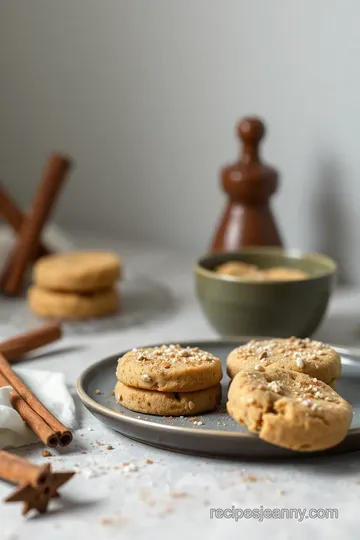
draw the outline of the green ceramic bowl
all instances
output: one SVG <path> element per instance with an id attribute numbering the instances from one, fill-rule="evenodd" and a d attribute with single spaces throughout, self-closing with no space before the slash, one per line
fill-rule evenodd
<path id="1" fill-rule="evenodd" d="M 198 262 L 195 273 L 197 294 L 203 311 L 212 327 L 223 337 L 256 336 L 290 337 L 290 336 L 303 337 L 311 336 L 323 318 L 325 313 L 335 280 L 336 264 L 332 259 L 320 254 L 305 253 L 295 250 L 284 250 L 276 248 L 249 248 L 237 252 L 209 254 L 202 257 Z M 213 270 L 221 264 L 233 260 L 237 260 L 256 265 L 261 268 L 280 267 L 297 268 L 308 273 L 310 278 L 297 281 L 252 281 L 217 274 Z"/>

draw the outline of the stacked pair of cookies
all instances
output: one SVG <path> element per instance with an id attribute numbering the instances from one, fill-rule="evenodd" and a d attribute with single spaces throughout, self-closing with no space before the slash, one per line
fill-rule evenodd
<path id="1" fill-rule="evenodd" d="M 213 355 L 198 348 L 184 347 L 177 345 L 165 345 L 157 347 L 134 349 L 119 359 L 116 374 L 118 380 L 115 389 L 115 399 L 122 405 L 130 410 L 147 414 L 170 416 L 194 415 L 216 409 L 220 403 L 221 397 L 221 384 L 222 372 L 221 361 Z"/>
<path id="2" fill-rule="evenodd" d="M 36 314 L 46 317 L 54 317 L 62 319 L 86 319 L 108 315 L 116 312 L 119 307 L 119 296 L 116 285 L 121 273 L 121 265 L 119 257 L 113 253 L 89 251 L 57 254 L 44 257 L 38 260 L 33 269 L 33 278 L 34 284 L 28 289 L 28 302 L 30 307 Z"/>
<path id="3" fill-rule="evenodd" d="M 352 407 L 335 390 L 336 381 L 341 377 L 341 360 L 339 354 L 332 348 L 320 342 L 303 339 L 292 338 L 252 341 L 233 350 L 227 358 L 227 371 L 232 380 L 228 395 L 227 410 L 232 417 L 251 431 L 258 433 L 260 438 L 270 443 L 294 450 L 307 451 L 322 450 L 338 444 L 345 438 L 352 420 Z"/>

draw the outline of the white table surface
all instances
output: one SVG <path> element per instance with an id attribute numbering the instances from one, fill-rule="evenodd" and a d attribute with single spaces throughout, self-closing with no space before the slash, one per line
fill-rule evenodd
<path id="1" fill-rule="evenodd" d="M 63 500 L 52 507 L 53 511 L 46 515 L 27 519 L 21 517 L 19 504 L 0 504 L 0 540 L 34 539 L 75 539 L 87 537 L 93 540 L 111 538 L 178 538 L 189 540 L 202 537 L 234 539 L 251 532 L 253 538 L 262 538 L 269 534 L 269 538 L 296 540 L 308 537 L 319 539 L 357 538 L 360 502 L 360 453 L 290 462 L 266 463 L 221 460 L 187 456 L 149 447 L 126 438 L 106 427 L 93 417 L 79 404 L 80 429 L 76 432 L 74 442 L 69 448 L 54 452 L 51 458 L 43 458 L 41 444 L 16 451 L 39 464 L 49 460 L 57 470 L 76 468 L 78 474 L 62 490 Z M 72 390 L 81 370 L 104 356 L 129 348 L 150 343 L 217 337 L 203 318 L 194 295 L 192 271 L 194 258 L 151 247 L 133 244 L 88 240 L 78 236 L 76 246 L 117 250 L 123 257 L 128 281 L 124 285 L 124 313 L 109 325 L 97 327 L 80 327 L 81 333 L 71 332 L 61 341 L 46 348 L 31 364 L 35 368 L 63 371 Z M 317 334 L 317 338 L 340 344 L 360 347 L 360 290 L 338 290 L 332 301 L 326 321 Z M 260 522 L 254 519 L 210 519 L 210 508 L 265 508 L 338 509 L 339 519 L 307 519 L 303 521 L 270 519 Z M 2 300 L 0 312 L 0 331 L 3 338 L 14 333 L 14 324 L 33 325 L 32 318 L 27 318 L 24 300 Z M 10 486 L 0 481 L 0 500 L 10 493 Z M 130 470 L 119 468 L 125 462 L 134 463 Z M 112 450 L 105 449 L 110 443 Z"/>

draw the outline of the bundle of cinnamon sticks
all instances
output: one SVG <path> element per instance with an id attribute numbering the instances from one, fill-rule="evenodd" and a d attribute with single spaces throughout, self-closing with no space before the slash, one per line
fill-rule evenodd
<path id="1" fill-rule="evenodd" d="M 12 338 L 0 344 L 0 386 L 11 385 L 13 389 L 11 396 L 11 404 L 17 411 L 30 428 L 46 446 L 52 447 L 69 445 L 72 440 L 72 434 L 38 399 L 15 373 L 12 368 L 10 362 L 18 361 L 24 354 L 54 341 L 61 337 L 61 328 L 58 323 L 46 324 L 41 328 Z"/>
<path id="2" fill-rule="evenodd" d="M 72 433 L 63 425 L 52 414 L 36 397 L 14 372 L 10 364 L 24 359 L 25 354 L 61 338 L 61 327 L 58 323 L 46 324 L 39 329 L 22 334 L 0 343 L 0 387 L 10 385 L 14 388 L 10 396 L 12 405 L 26 423 L 45 445 L 53 448 L 59 444 L 66 447 L 72 440 Z M 0 450 L 0 478 L 7 481 L 18 485 L 16 490 L 6 498 L 5 502 L 24 502 L 23 509 L 23 516 L 33 509 L 41 513 L 46 512 L 50 500 L 59 497 L 58 489 L 74 476 L 75 472 L 52 472 L 50 465 L 37 466 L 22 458 Z"/>
<path id="3" fill-rule="evenodd" d="M 0 291 L 10 295 L 15 295 L 20 293 L 25 274 L 30 264 L 36 258 L 49 252 L 41 242 L 41 236 L 42 230 L 50 214 L 71 165 L 70 159 L 60 154 L 52 154 L 34 199 L 32 207 L 28 215 L 24 216 L 4 189 L 0 187 L 0 216 L 5 218 L 18 234 L 16 244 L 6 264 L 0 279 Z"/>

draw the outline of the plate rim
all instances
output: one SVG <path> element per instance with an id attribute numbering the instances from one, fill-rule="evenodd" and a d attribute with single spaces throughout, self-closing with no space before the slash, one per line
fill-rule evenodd
<path id="1" fill-rule="evenodd" d="M 100 414 L 104 416 L 109 416 L 115 420 L 119 420 L 125 423 L 148 427 L 153 426 L 163 431 L 186 433 L 196 435 L 201 433 L 201 437 L 249 438 L 259 439 L 257 434 L 249 432 L 239 432 L 220 430 L 207 429 L 198 431 L 190 427 L 176 426 L 157 423 L 150 420 L 144 420 L 140 418 L 134 418 L 115 411 L 97 402 L 85 391 L 83 383 L 86 377 L 91 371 L 108 362 L 119 354 L 119 358 L 131 349 L 126 350 L 111 354 L 88 366 L 81 372 L 77 379 L 76 389 L 79 397 L 83 404 L 95 410 Z M 237 338 L 232 337 L 224 339 L 211 339 L 175 341 L 185 346 L 190 346 L 196 343 L 200 348 L 204 345 L 212 344 L 219 345 L 239 343 L 253 339 L 271 339 L 271 337 L 261 336 L 241 336 Z M 346 354 L 358 357 L 360 362 L 360 350 L 329 344 L 329 346 L 335 349 L 340 354 Z M 358 428 L 350 428 L 346 437 L 360 435 L 360 427 Z M 144 345 L 141 348 L 155 347 L 161 344 Z M 176 342 L 164 342 L 165 345 Z"/>

